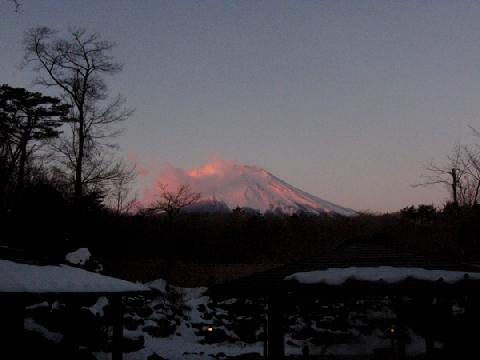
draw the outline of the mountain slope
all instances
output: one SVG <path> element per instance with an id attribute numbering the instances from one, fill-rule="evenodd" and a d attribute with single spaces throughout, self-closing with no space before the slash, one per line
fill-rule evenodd
<path id="1" fill-rule="evenodd" d="M 355 211 L 332 203 L 312 195 L 294 187 L 263 169 L 253 166 L 238 164 L 219 160 L 215 160 L 187 173 L 188 182 L 194 190 L 200 192 L 202 196 L 201 202 L 196 206 L 197 210 L 203 205 L 213 204 L 224 203 L 230 209 L 238 207 L 255 209 L 262 212 L 271 211 L 278 211 L 286 213 L 306 212 L 315 214 L 332 213 L 348 216 L 354 215 Z"/>

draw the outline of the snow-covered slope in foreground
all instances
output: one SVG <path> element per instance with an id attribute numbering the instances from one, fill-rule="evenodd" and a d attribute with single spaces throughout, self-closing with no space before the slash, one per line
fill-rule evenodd
<path id="1" fill-rule="evenodd" d="M 238 207 L 255 209 L 262 212 L 271 211 L 280 211 L 286 213 L 306 212 L 315 214 L 328 213 L 334 213 L 347 216 L 356 215 L 355 211 L 340 206 L 319 198 L 294 187 L 265 170 L 255 166 L 244 165 L 220 160 L 215 160 L 183 174 L 183 183 L 189 183 L 194 191 L 198 191 L 202 196 L 201 204 L 224 202 L 231 209 Z M 180 179 L 176 179 L 178 183 Z"/>

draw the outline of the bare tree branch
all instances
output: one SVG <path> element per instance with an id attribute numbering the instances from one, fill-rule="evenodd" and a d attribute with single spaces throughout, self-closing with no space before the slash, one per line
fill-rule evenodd
<path id="1" fill-rule="evenodd" d="M 151 205 L 151 210 L 155 212 L 158 211 L 166 213 L 169 218 L 172 219 L 176 217 L 180 212 L 183 209 L 199 200 L 201 196 L 200 193 L 192 191 L 190 185 L 186 184 L 179 185 L 174 191 L 168 190 L 168 184 L 164 184 L 160 183 L 158 186 L 160 192 L 159 195 L 160 198 Z"/>
<path id="2" fill-rule="evenodd" d="M 422 182 L 412 186 L 416 187 L 421 186 L 429 186 L 441 184 L 447 187 L 452 197 L 452 201 L 458 205 L 463 206 L 472 206 L 479 203 L 480 197 L 480 148 L 477 146 L 468 146 L 457 144 L 454 149 L 451 155 L 447 157 L 447 162 L 441 166 L 431 163 L 425 167 L 425 174 L 422 175 Z M 474 135 L 479 136 L 480 134 L 473 128 L 471 128 Z"/>
<path id="3" fill-rule="evenodd" d="M 101 39 L 100 35 L 81 28 L 72 28 L 64 38 L 58 36 L 58 31 L 45 27 L 36 27 L 27 32 L 24 41 L 25 51 L 24 66 L 30 65 L 40 74 L 35 83 L 48 87 L 57 87 L 66 101 L 72 105 L 69 117 L 71 131 L 54 147 L 65 156 L 65 166 L 73 173 L 75 198 L 79 198 L 90 187 L 95 188 L 114 178 L 122 170 L 112 165 L 109 151 L 115 147 L 109 140 L 121 134 L 122 130 L 116 126 L 130 117 L 134 111 L 125 107 L 125 99 L 119 95 L 108 103 L 108 90 L 103 76 L 117 74 L 123 67 L 118 63 L 114 62 L 111 52 L 115 44 Z"/>
<path id="4" fill-rule="evenodd" d="M 6 0 L 9 2 L 13 4 L 15 8 L 15 12 L 17 12 L 18 13 L 20 9 L 21 5 L 21 3 L 17 0 Z"/>

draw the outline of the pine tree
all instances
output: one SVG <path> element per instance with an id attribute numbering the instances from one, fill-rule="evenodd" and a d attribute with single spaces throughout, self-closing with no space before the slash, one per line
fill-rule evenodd
<path id="1" fill-rule="evenodd" d="M 59 129 L 65 120 L 70 106 L 62 104 L 60 99 L 44 95 L 38 92 L 31 92 L 23 88 L 15 88 L 3 84 L 0 89 L 0 191 L 3 195 L 9 186 L 13 186 L 13 191 L 22 192 L 25 182 L 27 166 L 33 154 L 37 151 L 50 139 L 57 137 L 60 133 Z"/>

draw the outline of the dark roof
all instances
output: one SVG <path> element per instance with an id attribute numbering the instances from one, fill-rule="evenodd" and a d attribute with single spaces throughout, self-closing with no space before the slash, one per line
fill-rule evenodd
<path id="1" fill-rule="evenodd" d="M 321 284 L 306 285 L 284 280 L 287 276 L 300 272 L 306 272 L 324 270 L 331 268 L 366 267 L 375 267 L 384 266 L 408 268 L 422 268 L 430 270 L 442 270 L 480 273 L 480 267 L 463 263 L 450 259 L 418 252 L 413 250 L 391 245 L 387 242 L 356 242 L 324 254 L 288 264 L 212 287 L 210 291 L 212 295 L 231 296 L 254 295 L 268 295 L 280 291 L 325 291 L 327 287 L 331 293 L 333 287 L 340 292 L 371 292 L 375 294 L 380 291 L 386 292 L 427 290 L 433 287 L 451 288 L 451 285 L 441 284 L 432 284 L 425 281 L 408 279 L 400 284 L 370 283 L 363 281 L 349 281 L 341 286 L 337 286 Z M 475 283 L 475 289 L 480 287 L 480 281 L 469 281 Z M 457 289 L 465 284 L 456 284 Z"/>

